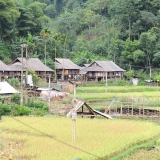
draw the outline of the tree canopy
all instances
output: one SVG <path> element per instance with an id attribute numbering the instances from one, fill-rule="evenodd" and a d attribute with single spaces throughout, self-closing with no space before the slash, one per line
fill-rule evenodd
<path id="1" fill-rule="evenodd" d="M 113 61 L 124 69 L 129 70 L 131 66 L 136 69 L 139 65 L 139 69 L 152 67 L 153 68 L 158 68 L 160 64 L 158 63 L 160 59 L 160 1 L 156 0 L 110 0 L 6 0 L 0 0 L 0 45 L 1 59 L 9 63 L 14 58 L 20 54 L 20 43 L 27 43 L 29 47 L 30 56 L 35 56 L 44 59 L 44 46 L 42 34 L 46 28 L 51 32 L 45 36 L 46 48 L 46 55 L 48 60 L 48 64 L 56 57 L 62 57 L 71 59 L 78 64 L 87 63 L 91 63 L 92 61 L 101 59 Z"/>

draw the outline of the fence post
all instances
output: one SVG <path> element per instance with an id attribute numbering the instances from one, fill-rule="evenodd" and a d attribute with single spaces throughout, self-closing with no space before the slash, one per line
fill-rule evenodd
<path id="1" fill-rule="evenodd" d="M 122 115 L 122 104 L 121 102 L 120 114 Z"/>

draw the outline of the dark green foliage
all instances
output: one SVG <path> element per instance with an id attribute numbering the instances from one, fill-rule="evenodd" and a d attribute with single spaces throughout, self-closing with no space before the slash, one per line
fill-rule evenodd
<path id="1" fill-rule="evenodd" d="M 11 113 L 11 109 L 9 105 L 7 104 L 0 104 L 0 116 L 4 115 L 2 116 L 6 115 L 9 115 Z"/>
<path id="2" fill-rule="evenodd" d="M 12 104 L 12 115 L 17 116 L 29 115 L 31 113 L 31 109 L 25 106 L 18 105 L 16 104 Z"/>
<path id="3" fill-rule="evenodd" d="M 16 93 L 11 96 L 12 103 L 20 104 L 20 94 Z"/>
<path id="4" fill-rule="evenodd" d="M 80 65 L 93 62 L 95 60 L 111 60 L 127 71 L 131 69 L 131 66 L 135 71 L 135 76 L 146 80 L 146 78 L 143 73 L 143 77 L 136 73 L 139 70 L 143 69 L 145 74 L 149 74 L 148 67 L 157 68 L 160 66 L 159 62 L 160 58 L 160 13 L 159 11 L 160 1 L 156 0 L 150 0 L 146 1 L 138 0 L 139 1 L 131 0 L 67 0 L 69 1 L 61 0 L 20 0 L 16 1 L 8 0 L 1 0 L 0 3 L 1 10 L 0 11 L 0 22 L 1 20 L 0 29 L 0 59 L 8 64 L 20 55 L 20 44 L 27 43 L 29 48 L 30 57 L 37 57 L 43 60 L 45 56 L 44 51 L 44 38 L 46 45 L 46 51 L 47 65 L 52 68 L 53 64 L 51 61 L 56 57 L 61 58 L 68 58 Z M 44 30 L 47 25 L 50 32 L 45 38 L 40 36 L 40 32 Z M 62 34 L 66 36 L 65 41 L 64 40 Z M 59 36 L 55 38 L 57 32 Z"/>
<path id="5" fill-rule="evenodd" d="M 35 108 L 43 110 L 46 110 L 47 112 L 48 108 L 48 105 L 44 104 L 46 103 L 40 102 L 36 102 L 31 100 L 30 102 L 29 100 L 28 107 Z"/>
<path id="6" fill-rule="evenodd" d="M 19 79 L 15 78 L 12 78 L 8 80 L 8 83 L 14 87 L 19 87 L 20 86 L 20 82 Z"/>

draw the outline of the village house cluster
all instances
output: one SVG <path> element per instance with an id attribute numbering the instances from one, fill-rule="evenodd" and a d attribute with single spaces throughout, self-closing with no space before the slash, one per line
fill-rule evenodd
<path id="1" fill-rule="evenodd" d="M 46 79 L 47 81 L 51 76 L 51 80 L 71 80 L 92 81 L 99 81 L 107 79 L 122 79 L 124 75 L 125 70 L 121 68 L 112 61 L 94 61 L 94 62 L 90 64 L 84 64 L 83 68 L 73 63 L 71 60 L 62 58 L 56 58 L 54 59 L 55 65 L 55 70 L 52 69 L 45 65 L 37 58 L 27 58 L 29 59 L 23 58 L 18 58 L 13 61 L 11 65 L 7 65 L 1 61 L 0 62 L 0 81 L 3 81 L 5 77 L 9 78 L 18 78 L 20 79 L 22 73 L 24 74 L 26 71 L 31 70 L 29 69 L 34 70 L 37 75 L 42 79 Z"/>

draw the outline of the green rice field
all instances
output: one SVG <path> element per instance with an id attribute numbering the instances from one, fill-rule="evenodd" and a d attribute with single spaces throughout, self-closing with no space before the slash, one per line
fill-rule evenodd
<path id="1" fill-rule="evenodd" d="M 103 86 L 86 87 L 82 87 L 81 86 L 77 87 L 76 97 L 79 99 L 81 99 L 89 102 L 96 101 L 101 101 L 110 100 L 114 98 L 112 97 L 119 97 L 117 98 L 128 97 L 145 97 L 149 99 L 154 99 L 159 101 L 160 92 L 160 88 L 156 86 L 107 86 L 109 87 Z"/>

